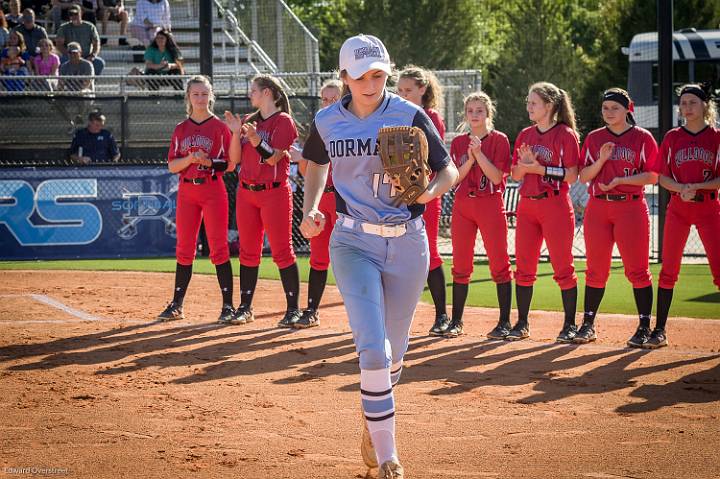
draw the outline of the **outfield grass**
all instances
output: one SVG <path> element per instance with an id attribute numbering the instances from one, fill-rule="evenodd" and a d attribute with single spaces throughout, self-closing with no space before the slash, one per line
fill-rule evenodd
<path id="1" fill-rule="evenodd" d="M 720 318 L 720 294 L 713 284 L 708 266 L 704 264 L 687 264 L 682 267 L 680 279 L 675 289 L 671 315 L 715 319 Z M 153 258 L 151 259 L 27 261 L 0 262 L 0 270 L 75 270 L 173 272 L 175 268 L 175 258 Z M 622 265 L 614 262 L 601 310 L 605 312 L 635 314 L 635 309 L 631 286 L 624 277 Z M 538 271 L 538 279 L 534 289 L 533 308 L 558 312 L 562 307 L 559 289 L 552 279 L 552 269 L 549 263 L 540 263 Z M 495 287 L 490 279 L 487 262 L 478 262 L 472 278 L 467 304 L 472 306 L 497 307 Z M 259 275 L 266 279 L 279 279 L 278 271 L 270 258 L 263 258 Z M 202 258 L 195 261 L 194 272 L 202 274 L 214 274 L 214 268 L 207 258 Z M 582 311 L 583 285 L 585 262 L 577 261 L 575 263 L 580 282 L 578 309 Z M 302 281 L 306 281 L 309 268 L 308 257 L 299 257 L 298 262 Z M 450 261 L 445 261 L 446 281 L 451 284 Z M 660 265 L 654 264 L 650 266 L 654 277 L 658 278 Z M 428 290 L 423 293 L 423 301 L 432 302 Z M 448 302 L 452 302 L 451 287 L 448 287 Z M 330 271 L 329 282 L 334 285 L 334 278 Z M 232 264 L 237 275 L 237 261 Z"/>

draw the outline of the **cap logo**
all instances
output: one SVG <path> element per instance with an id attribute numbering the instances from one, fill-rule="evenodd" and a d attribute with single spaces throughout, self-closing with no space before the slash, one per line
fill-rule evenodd
<path id="1" fill-rule="evenodd" d="M 369 47 L 365 46 L 354 50 L 354 54 L 355 60 L 360 60 L 366 57 L 373 57 L 382 58 L 382 54 L 380 48 L 376 46 Z"/>

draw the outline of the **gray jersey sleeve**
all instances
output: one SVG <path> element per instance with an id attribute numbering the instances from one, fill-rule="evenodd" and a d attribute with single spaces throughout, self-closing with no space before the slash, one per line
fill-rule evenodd
<path id="1" fill-rule="evenodd" d="M 312 122 L 308 138 L 305 143 L 302 153 L 303 158 L 307 159 L 321 165 L 329 164 L 330 160 L 325 144 L 318 131 L 314 121 Z"/>
<path id="2" fill-rule="evenodd" d="M 424 111 L 420 110 L 414 116 L 412 126 L 418 127 L 422 129 L 427 137 L 428 145 L 428 163 L 432 171 L 436 172 L 445 168 L 450 163 L 450 157 L 440 136 L 436 128 L 430 119 Z"/>

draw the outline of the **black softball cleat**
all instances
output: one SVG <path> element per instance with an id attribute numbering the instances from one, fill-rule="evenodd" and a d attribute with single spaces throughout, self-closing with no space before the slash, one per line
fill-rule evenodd
<path id="1" fill-rule="evenodd" d="M 433 325 L 429 331 L 429 335 L 439 337 L 443 336 L 449 327 L 451 323 L 450 319 L 447 314 L 443 314 L 436 316 L 435 321 Z"/>
<path id="2" fill-rule="evenodd" d="M 184 319 L 183 309 L 181 305 L 174 301 L 169 303 L 165 310 L 157 316 L 157 320 L 163 322 L 171 321 L 180 319 Z"/>
<path id="3" fill-rule="evenodd" d="M 293 328 L 295 323 L 301 318 L 302 314 L 301 310 L 297 309 L 291 309 L 287 310 L 283 318 L 279 321 L 277 326 L 280 328 Z"/>
<path id="4" fill-rule="evenodd" d="M 664 329 L 659 329 L 655 328 L 652 332 L 649 339 L 643 345 L 643 349 L 658 349 L 667 346 L 668 344 L 666 333 Z"/>
<path id="5" fill-rule="evenodd" d="M 650 328 L 643 326 L 639 326 L 636 331 L 634 335 L 627 341 L 627 346 L 635 348 L 642 348 L 649 341 L 651 334 Z"/>

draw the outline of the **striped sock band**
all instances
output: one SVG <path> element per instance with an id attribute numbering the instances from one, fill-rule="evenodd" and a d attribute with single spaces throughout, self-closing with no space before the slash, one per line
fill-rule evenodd
<path id="1" fill-rule="evenodd" d="M 372 439 L 379 465 L 397 456 L 395 444 L 395 410 L 394 397 L 390 377 L 390 367 L 378 370 L 361 370 L 360 379 L 362 408 L 367 422 L 369 432 Z"/>
<path id="2" fill-rule="evenodd" d="M 398 383 L 400 379 L 402 372 L 403 367 L 403 363 L 402 359 L 396 363 L 392 363 L 390 370 L 390 374 L 391 384 L 394 388 Z"/>

